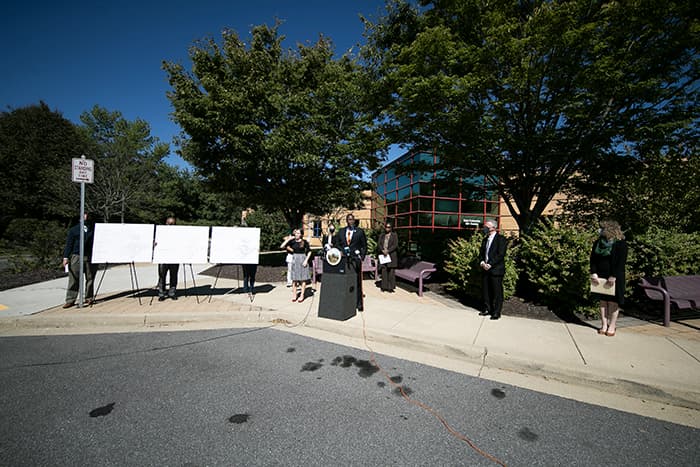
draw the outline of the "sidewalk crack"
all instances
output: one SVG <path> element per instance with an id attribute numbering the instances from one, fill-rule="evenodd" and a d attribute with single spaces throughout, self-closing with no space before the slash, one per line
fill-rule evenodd
<path id="1" fill-rule="evenodd" d="M 477 377 L 481 377 L 482 370 L 486 367 L 486 358 L 488 353 L 488 349 L 486 346 L 484 349 L 484 353 L 483 353 L 481 365 L 478 372 Z"/>
<path id="2" fill-rule="evenodd" d="M 579 355 L 584 365 L 588 365 L 584 357 L 582 352 L 577 343 L 567 323 L 564 323 L 564 324 Z"/>
<path id="3" fill-rule="evenodd" d="M 691 353 L 689 352 L 679 344 L 674 341 L 671 337 L 666 337 L 667 340 L 676 346 L 695 360 L 700 363 L 700 360 L 695 356 Z"/>

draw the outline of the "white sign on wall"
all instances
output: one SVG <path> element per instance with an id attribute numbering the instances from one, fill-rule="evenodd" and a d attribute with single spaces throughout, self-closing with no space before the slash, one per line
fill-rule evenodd
<path id="1" fill-rule="evenodd" d="M 258 264 L 259 259 L 260 239 L 260 229 L 251 227 L 221 227 L 213 226 L 211 234 L 210 257 L 210 263 L 219 264 Z"/>
<path id="2" fill-rule="evenodd" d="M 209 226 L 157 225 L 153 250 L 153 262 L 160 264 L 199 264 L 208 263 L 207 258 L 209 243 Z"/>
<path id="3" fill-rule="evenodd" d="M 95 225 L 93 244 L 92 264 L 109 263 L 115 264 L 120 263 L 145 262 L 150 263 L 152 259 L 154 228 L 154 224 L 115 224 L 99 223 Z"/>

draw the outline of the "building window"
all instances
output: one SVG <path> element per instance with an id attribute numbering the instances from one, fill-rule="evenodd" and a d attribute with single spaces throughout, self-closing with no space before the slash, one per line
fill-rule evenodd
<path id="1" fill-rule="evenodd" d="M 313 237 L 318 238 L 322 237 L 322 224 L 320 220 L 316 220 L 314 221 L 313 222 Z"/>

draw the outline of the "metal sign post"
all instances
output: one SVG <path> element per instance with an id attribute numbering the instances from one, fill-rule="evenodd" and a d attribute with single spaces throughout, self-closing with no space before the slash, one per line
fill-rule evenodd
<path id="1" fill-rule="evenodd" d="M 85 212 L 85 183 L 93 183 L 94 179 L 94 161 L 86 158 L 84 154 L 79 158 L 72 158 L 72 181 L 80 183 L 80 236 L 79 257 L 80 255 L 78 280 L 79 286 L 79 297 L 78 306 L 82 309 L 84 302 L 84 250 L 85 224 L 84 220 Z"/>

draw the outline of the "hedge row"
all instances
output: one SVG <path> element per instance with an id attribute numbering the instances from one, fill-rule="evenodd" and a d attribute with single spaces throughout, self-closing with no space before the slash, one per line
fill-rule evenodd
<path id="1" fill-rule="evenodd" d="M 578 227 L 544 222 L 528 236 L 520 239 L 510 238 L 506 265 L 506 275 L 504 279 L 504 292 L 506 299 L 514 295 L 519 278 L 519 287 L 532 293 L 537 301 L 557 311 L 582 313 L 588 315 L 597 315 L 597 308 L 589 293 L 589 256 L 596 233 Z M 627 298 L 633 300 L 640 278 L 668 275 L 700 275 L 700 233 L 681 233 L 653 226 L 644 234 L 628 240 L 629 254 L 626 266 L 627 285 L 626 292 Z M 481 298 L 481 275 L 478 258 L 481 236 L 475 235 L 470 238 L 454 240 L 449 243 L 445 270 L 449 275 L 448 288 L 476 298 Z"/>

